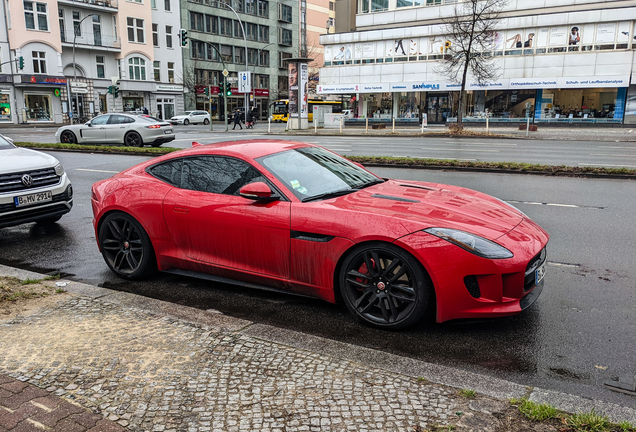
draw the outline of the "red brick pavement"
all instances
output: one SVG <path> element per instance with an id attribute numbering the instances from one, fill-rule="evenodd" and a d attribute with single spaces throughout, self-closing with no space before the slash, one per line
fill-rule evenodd
<path id="1" fill-rule="evenodd" d="M 45 431 L 58 432 L 123 432 L 126 430 L 117 424 L 105 419 L 89 410 L 70 403 L 46 391 L 31 385 L 0 374 L 0 432 L 41 432 Z"/>

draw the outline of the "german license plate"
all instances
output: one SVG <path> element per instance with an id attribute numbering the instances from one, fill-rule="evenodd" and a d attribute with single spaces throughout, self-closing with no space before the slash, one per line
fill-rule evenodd
<path id="1" fill-rule="evenodd" d="M 535 272 L 535 284 L 539 284 L 544 277 L 546 272 L 546 262 L 544 262 Z"/>
<path id="2" fill-rule="evenodd" d="M 173 130 L 165 130 L 164 133 L 167 134 L 172 134 L 173 132 Z"/>
<path id="3" fill-rule="evenodd" d="M 22 207 L 52 201 L 52 195 L 51 191 L 42 192 L 26 195 L 14 197 L 14 202 L 16 207 Z"/>

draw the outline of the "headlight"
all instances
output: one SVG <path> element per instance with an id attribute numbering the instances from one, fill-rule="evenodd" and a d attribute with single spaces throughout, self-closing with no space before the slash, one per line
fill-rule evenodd
<path id="1" fill-rule="evenodd" d="M 61 176 L 65 173 L 63 166 L 59 163 L 54 167 L 56 175 Z"/>
<path id="2" fill-rule="evenodd" d="M 514 254 L 502 246 L 491 241 L 483 238 L 476 235 L 453 229 L 443 228 L 428 228 L 423 231 L 443 239 L 460 247 L 478 256 L 491 259 L 499 259 L 512 258 Z"/>

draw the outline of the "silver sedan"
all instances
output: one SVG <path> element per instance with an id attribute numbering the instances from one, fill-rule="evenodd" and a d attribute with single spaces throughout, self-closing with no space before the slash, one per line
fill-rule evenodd
<path id="1" fill-rule="evenodd" d="M 117 113 L 119 114 L 105 114 L 96 117 L 84 124 L 74 125 L 67 125 L 60 127 L 56 133 L 57 142 L 85 144 L 94 143 L 121 144 L 127 146 L 141 147 L 147 144 L 156 147 L 175 139 L 173 127 L 168 123 L 157 119 L 149 115 L 144 115 Z"/>

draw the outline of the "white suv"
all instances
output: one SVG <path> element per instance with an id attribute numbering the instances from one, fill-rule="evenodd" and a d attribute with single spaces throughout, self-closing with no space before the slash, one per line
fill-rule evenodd
<path id="1" fill-rule="evenodd" d="M 47 154 L 27 149 L 17 148 L 7 139 L 0 135 L 0 228 L 18 225 L 29 222 L 54 223 L 71 210 L 73 203 L 73 191 L 71 183 L 62 166 L 57 159 Z"/>

